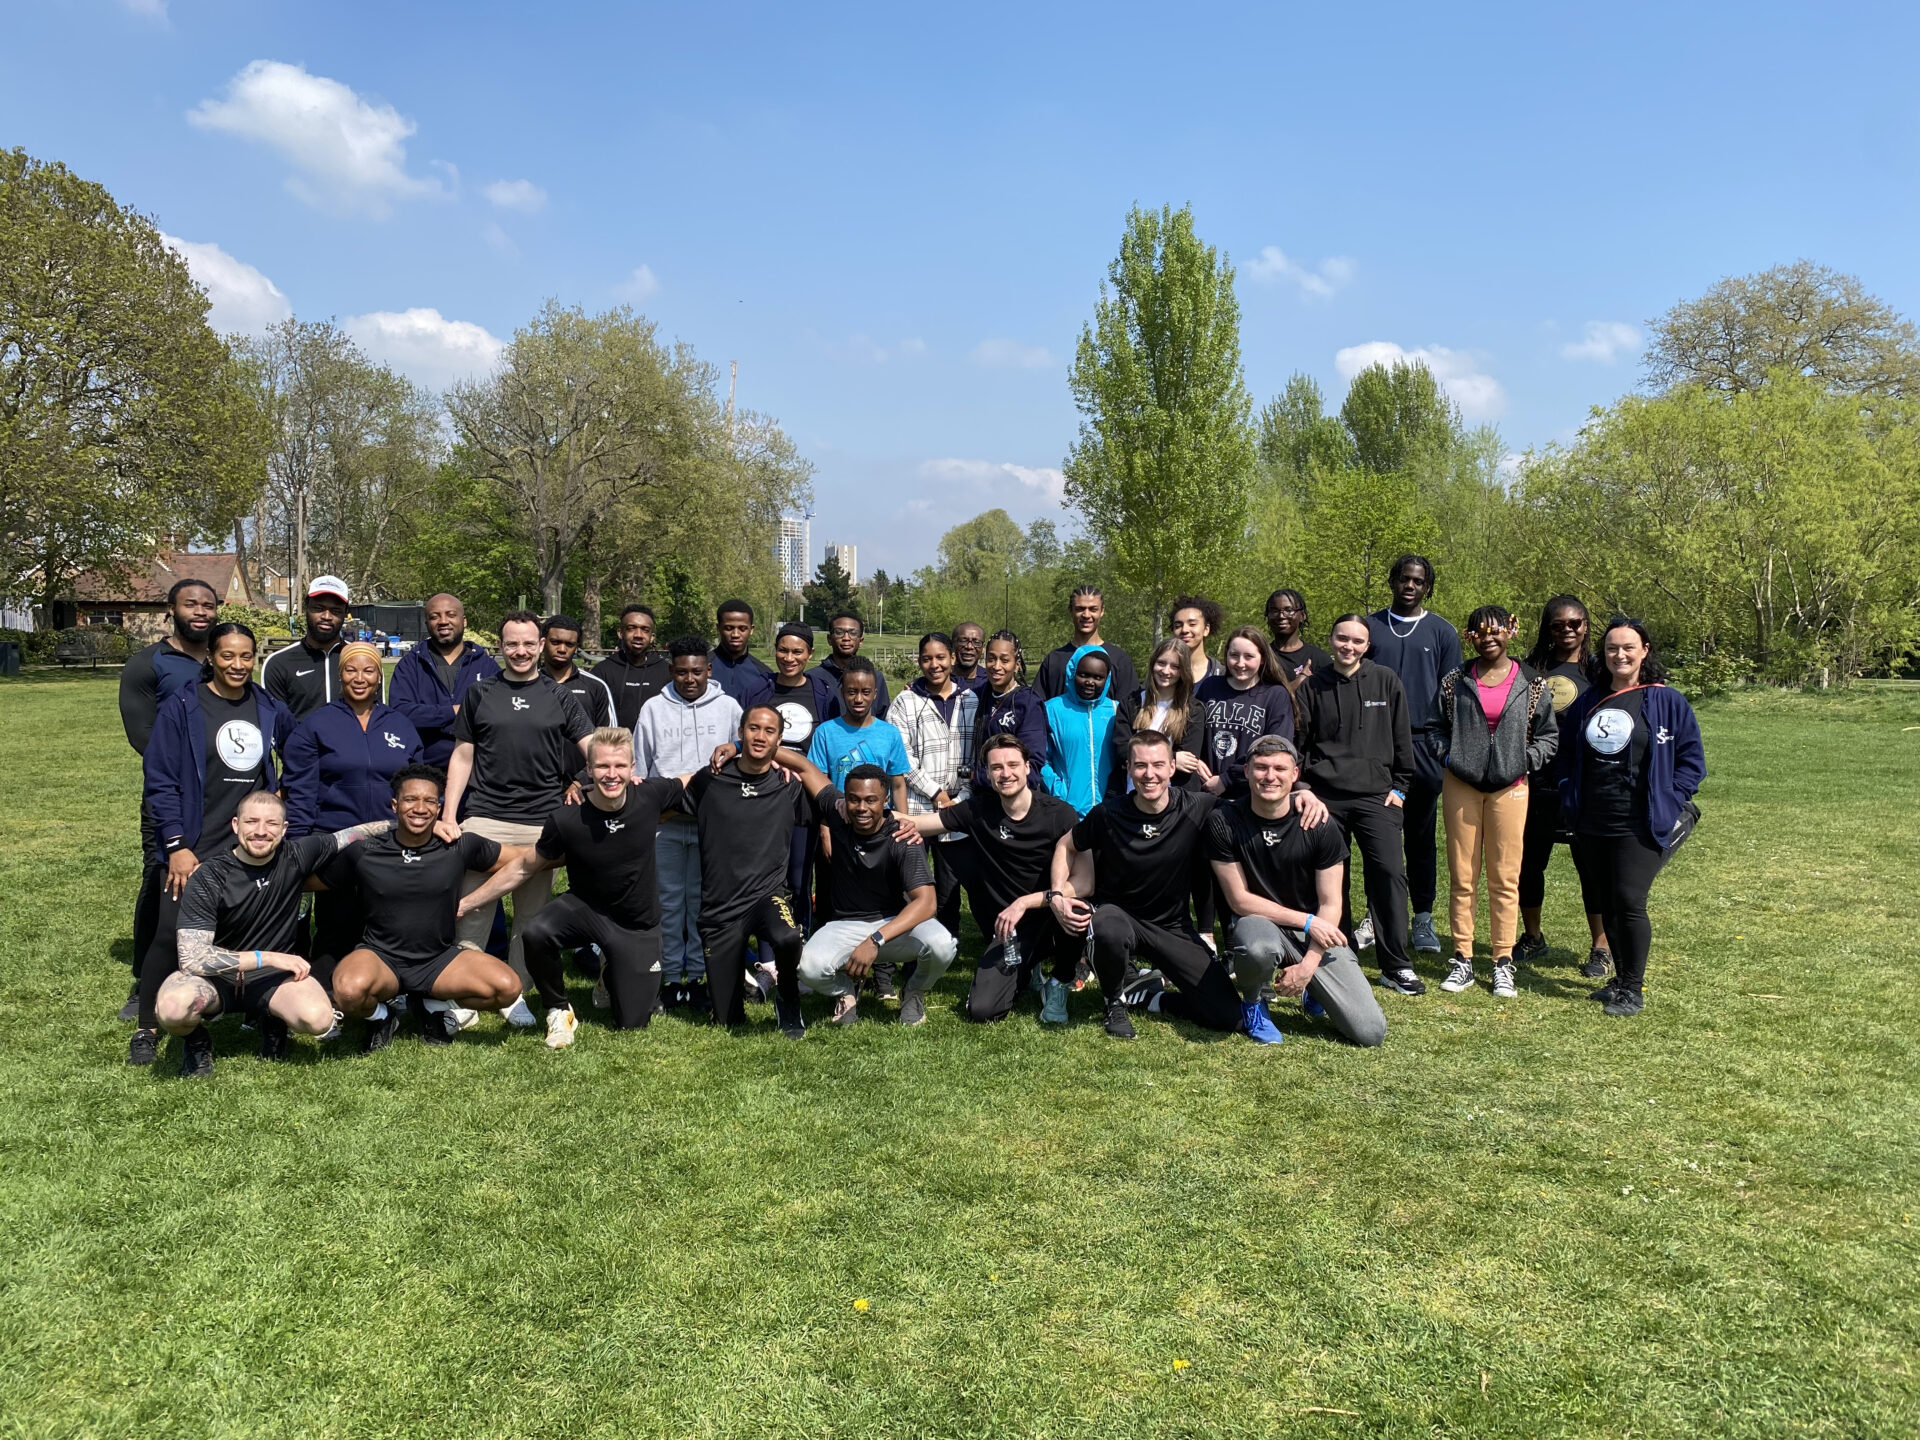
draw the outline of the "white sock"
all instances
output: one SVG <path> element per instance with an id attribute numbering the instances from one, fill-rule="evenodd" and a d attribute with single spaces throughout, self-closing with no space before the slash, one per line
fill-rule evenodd
<path id="1" fill-rule="evenodd" d="M 369 1018 L 370 1022 L 381 1022 L 388 1018 L 388 1006 L 382 1002 L 377 1005 L 375 1010 Z"/>
<path id="2" fill-rule="evenodd" d="M 452 1008 L 451 1002 L 441 999 L 430 997 L 424 997 L 421 1002 L 425 1010 L 431 1013 L 440 1013 Z"/>

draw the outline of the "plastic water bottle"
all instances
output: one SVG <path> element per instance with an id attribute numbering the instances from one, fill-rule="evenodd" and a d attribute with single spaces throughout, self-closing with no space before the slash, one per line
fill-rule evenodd
<path id="1" fill-rule="evenodd" d="M 1012 973 L 1018 970 L 1022 959 L 1017 933 L 1008 938 L 1004 944 L 1000 968 L 1007 973 Z"/>

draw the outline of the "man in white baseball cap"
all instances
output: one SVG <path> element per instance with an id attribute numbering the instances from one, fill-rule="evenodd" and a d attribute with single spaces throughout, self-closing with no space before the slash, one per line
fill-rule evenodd
<path id="1" fill-rule="evenodd" d="M 344 643 L 342 632 L 349 615 L 350 595 L 345 581 L 328 573 L 312 579 L 304 602 L 305 631 L 297 642 L 273 653 L 262 666 L 260 684 L 299 720 L 340 695 L 339 653 Z"/>

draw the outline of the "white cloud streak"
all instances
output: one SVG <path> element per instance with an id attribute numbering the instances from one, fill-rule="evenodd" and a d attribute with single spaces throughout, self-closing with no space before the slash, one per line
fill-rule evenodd
<path id="1" fill-rule="evenodd" d="M 435 308 L 417 307 L 401 312 L 379 311 L 346 318 L 341 324 L 371 358 L 385 363 L 423 384 L 438 388 L 457 380 L 484 374 L 493 368 L 504 348 L 504 342 L 476 323 L 446 319 Z"/>
<path id="2" fill-rule="evenodd" d="M 165 22 L 168 18 L 168 0 L 120 0 L 121 8 L 132 14 L 145 18 Z"/>
<path id="3" fill-rule="evenodd" d="M 1604 364 L 1612 364 L 1624 354 L 1630 355 L 1638 350 L 1642 339 L 1641 333 L 1635 326 L 1621 322 L 1590 321 L 1585 324 L 1584 338 L 1564 345 L 1561 352 L 1564 358 L 1577 361 L 1593 361 Z"/>
<path id="4" fill-rule="evenodd" d="M 614 287 L 614 292 L 618 297 L 632 301 L 643 301 L 657 292 L 659 285 L 657 277 L 648 265 L 642 264 L 634 269 L 627 279 Z"/>
<path id="5" fill-rule="evenodd" d="M 544 209 L 548 196 L 544 189 L 527 179 L 494 181 L 483 187 L 483 196 L 496 207 L 532 214 Z"/>
<path id="6" fill-rule="evenodd" d="M 1349 380 L 1370 366 L 1400 363 L 1423 363 L 1466 419 L 1475 421 L 1496 419 L 1504 410 L 1507 396 L 1498 381 L 1478 368 L 1476 361 L 1469 354 L 1437 346 L 1407 350 L 1392 341 L 1372 341 L 1338 350 L 1334 361 L 1341 376 Z"/>
<path id="7" fill-rule="evenodd" d="M 1028 467 L 1011 463 L 959 458 L 942 458 L 923 461 L 918 469 L 923 480 L 944 484 L 962 483 L 985 489 L 997 488 L 1010 478 L 1027 491 L 1057 502 L 1064 492 L 1064 475 L 1060 469 L 1048 467 Z"/>
<path id="8" fill-rule="evenodd" d="M 186 117 L 196 128 L 233 135 L 274 149 L 294 170 L 285 183 L 289 192 L 318 209 L 383 217 L 395 200 L 448 193 L 441 182 L 408 174 L 404 142 L 418 127 L 390 105 L 371 103 L 342 82 L 308 73 L 302 66 L 256 59 L 229 81 L 225 99 L 203 101 Z"/>
<path id="9" fill-rule="evenodd" d="M 210 303 L 208 321 L 220 333 L 256 334 L 291 315 L 292 307 L 286 296 L 260 270 L 230 255 L 215 243 L 187 241 L 162 233 L 161 241 L 185 260 L 194 281 L 207 293 Z"/>
<path id="10" fill-rule="evenodd" d="M 984 368 L 1035 369 L 1050 368 L 1056 363 L 1053 354 L 1045 346 L 1031 346 L 1007 339 L 987 339 L 980 342 L 973 350 L 970 357 L 975 364 Z"/>
<path id="11" fill-rule="evenodd" d="M 1278 247 L 1268 245 L 1244 267 L 1249 276 L 1257 282 L 1268 285 L 1291 283 L 1298 287 L 1303 298 L 1311 300 L 1327 300 L 1352 280 L 1357 267 L 1350 257 L 1330 257 L 1311 268 L 1293 259 Z"/>

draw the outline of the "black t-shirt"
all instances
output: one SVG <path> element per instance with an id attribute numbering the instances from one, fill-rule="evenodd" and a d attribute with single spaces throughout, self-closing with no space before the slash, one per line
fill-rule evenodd
<path id="1" fill-rule="evenodd" d="M 975 839 L 975 863 L 980 891 L 993 915 L 1023 896 L 1049 889 L 1052 856 L 1059 837 L 1074 829 L 1079 817 L 1071 805 L 1049 793 L 1035 790 L 1026 817 L 1017 821 L 1008 817 L 997 791 L 978 792 L 939 812 L 945 828 L 950 832 L 967 834 Z"/>
<path id="2" fill-rule="evenodd" d="M 591 733 L 593 726 L 575 699 L 542 673 L 517 683 L 501 675 L 477 679 L 468 690 L 452 728 L 455 742 L 473 742 L 476 754 L 466 808 L 469 814 L 512 823 L 540 825 L 563 800 L 564 792 L 583 765 L 577 742 Z"/>
<path id="3" fill-rule="evenodd" d="M 571 890 L 595 911 L 630 929 L 653 928 L 660 923 L 654 836 L 661 813 L 679 802 L 683 788 L 677 779 L 655 778 L 630 786 L 618 811 L 603 811 L 589 795 L 578 805 L 560 805 L 549 812 L 535 848 L 545 860 L 564 860 Z"/>
<path id="4" fill-rule="evenodd" d="M 259 726 L 258 705 L 251 689 L 238 700 L 230 701 L 203 686 L 200 697 L 206 733 L 205 775 L 202 828 L 196 843 L 192 847 L 196 856 L 218 853 L 234 844 L 231 822 L 243 798 L 252 791 L 268 787 L 265 765 L 265 737 Z"/>
<path id="5" fill-rule="evenodd" d="M 1106 800 L 1077 822 L 1072 832 L 1075 849 L 1092 852 L 1095 858 L 1095 904 L 1114 904 L 1146 923 L 1170 929 L 1187 928 L 1187 903 L 1192 884 L 1192 861 L 1218 797 L 1206 792 L 1170 790 L 1168 807 L 1156 815 L 1139 810 L 1132 795 Z"/>
<path id="6" fill-rule="evenodd" d="M 1240 863 L 1249 891 L 1282 906 L 1312 914 L 1318 911 L 1317 875 L 1320 870 L 1342 865 L 1348 847 L 1339 826 L 1328 819 L 1312 829 L 1303 828 L 1290 804 L 1278 819 L 1266 820 L 1255 813 L 1248 798 L 1218 804 L 1206 825 L 1206 854 L 1209 862 Z"/>
<path id="7" fill-rule="evenodd" d="M 500 844 L 474 833 L 462 834 L 452 846 L 432 836 L 419 848 L 403 847 L 395 831 L 347 847 L 325 877 L 330 887 L 338 877 L 358 884 L 366 917 L 363 943 L 384 961 L 415 965 L 431 963 L 455 944 L 456 912 L 468 870 L 488 871 L 499 861 Z"/>
<path id="8" fill-rule="evenodd" d="M 692 776 L 687 786 L 687 807 L 694 811 L 699 829 L 702 878 L 700 925 L 703 931 L 732 923 L 769 895 L 785 885 L 793 828 L 808 821 L 804 786 L 777 766 L 757 776 L 740 771 L 737 760 L 729 760 L 717 773 L 705 768 Z"/>
<path id="9" fill-rule="evenodd" d="M 804 674 L 799 684 L 788 687 L 775 678 L 771 702 L 780 713 L 785 723 L 781 741 L 782 747 L 806 754 L 813 730 L 822 719 L 812 683 Z"/>
<path id="10" fill-rule="evenodd" d="M 1643 716 L 1645 688 L 1637 688 L 1603 699 L 1586 717 L 1579 740 L 1582 759 L 1580 833 L 1595 836 L 1621 836 L 1635 833 L 1636 800 L 1644 772 L 1649 745 L 1648 729 Z"/>
<path id="11" fill-rule="evenodd" d="M 844 795 L 830 785 L 819 792 L 817 800 L 820 822 L 827 827 L 831 840 L 830 884 L 835 919 L 879 923 L 891 919 L 904 908 L 908 892 L 933 883 L 924 845 L 909 845 L 894 838 L 891 816 L 873 836 L 856 835 L 843 814 Z"/>
<path id="12" fill-rule="evenodd" d="M 295 941 L 305 880 L 335 855 L 337 843 L 330 832 L 284 842 L 267 865 L 253 865 L 241 859 L 230 847 L 202 863 L 189 879 L 180 903 L 178 929 L 212 931 L 214 945 L 227 949 L 290 952 Z"/>
<path id="13" fill-rule="evenodd" d="M 1289 681 L 1295 678 L 1303 667 L 1310 663 L 1314 673 L 1325 673 L 1333 667 L 1333 659 L 1327 651 L 1310 643 L 1303 642 L 1301 647 L 1291 651 L 1275 650 L 1276 658 L 1285 671 Z"/>

